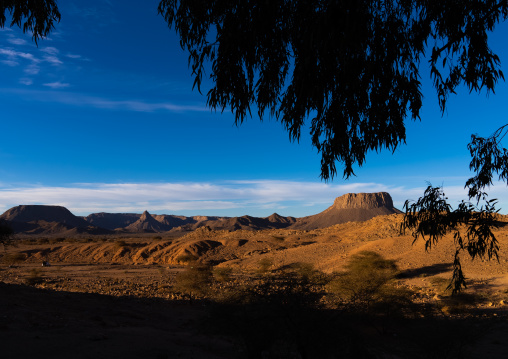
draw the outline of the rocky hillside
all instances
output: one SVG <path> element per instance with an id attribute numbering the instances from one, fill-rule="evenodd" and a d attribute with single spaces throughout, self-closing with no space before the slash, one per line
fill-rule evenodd
<path id="1" fill-rule="evenodd" d="M 300 218 L 289 228 L 294 229 L 309 230 L 329 227 L 338 224 L 349 222 L 365 221 L 380 215 L 398 214 L 402 212 L 393 206 L 393 202 L 391 196 L 385 192 L 377 193 L 349 193 L 335 199 L 333 205 L 324 211 L 315 215 Z"/>
<path id="2" fill-rule="evenodd" d="M 67 208 L 60 206 L 36 205 L 21 205 L 12 208 L 3 213 L 0 218 L 8 222 L 16 233 L 37 234 L 56 234 L 54 233 L 73 234 L 87 233 L 94 234 L 105 234 L 110 232 L 108 230 L 96 227 L 92 225 L 83 219 L 72 214 Z"/>
<path id="3" fill-rule="evenodd" d="M 106 213 L 103 212 L 99 213 L 94 213 L 82 218 L 86 221 L 92 225 L 110 230 L 114 230 L 118 228 L 123 228 L 137 221 L 141 216 L 140 214 L 130 213 Z"/>
<path id="4" fill-rule="evenodd" d="M 310 230 L 329 227 L 338 224 L 349 222 L 365 221 L 380 215 L 398 214 L 402 212 L 393 207 L 393 203 L 389 194 L 385 192 L 378 193 L 352 193 L 336 198 L 332 206 L 318 214 L 301 218 L 285 217 L 275 213 L 267 217 L 260 218 L 246 215 L 239 217 L 221 217 L 195 216 L 191 217 L 172 215 L 152 215 L 146 210 L 143 214 L 125 213 L 94 213 L 84 217 L 76 217 L 66 208 L 59 206 L 25 205 L 14 207 L 5 212 L 0 218 L 9 221 L 16 233 L 33 234 L 79 234 L 83 233 L 92 234 L 121 233 L 168 233 L 174 236 L 180 236 L 204 227 L 214 230 L 227 231 L 235 231 L 242 230 L 255 231 L 267 229 L 283 229 Z"/>
<path id="5" fill-rule="evenodd" d="M 252 230 L 275 229 L 285 228 L 296 222 L 295 217 L 284 217 L 275 213 L 270 216 L 262 218 L 249 216 L 247 215 L 238 217 L 211 219 L 188 224 L 171 230 L 174 232 L 186 232 L 193 231 L 199 228 L 204 227 L 214 230 L 224 230 L 228 231 L 245 230 Z"/>

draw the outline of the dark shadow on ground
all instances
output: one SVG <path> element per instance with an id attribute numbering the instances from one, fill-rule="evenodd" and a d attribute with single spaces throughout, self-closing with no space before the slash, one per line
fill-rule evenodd
<path id="1" fill-rule="evenodd" d="M 63 292 L 40 289 L 23 285 L 4 284 L 0 282 L 0 341 L 1 355 L 2 359 L 21 358 L 120 358 L 124 359 L 135 358 L 236 358 L 235 350 L 231 342 L 209 333 L 203 335 L 198 323 L 205 314 L 204 307 L 199 305 L 191 306 L 186 302 L 180 302 L 151 298 L 117 297 L 95 294 Z"/>
<path id="2" fill-rule="evenodd" d="M 402 272 L 399 276 L 402 278 L 412 278 L 424 276 L 431 276 L 446 272 L 452 270 L 452 263 L 441 263 L 413 269 L 409 269 Z"/>
<path id="3" fill-rule="evenodd" d="M 443 316 L 428 308 L 404 308 L 405 313 L 382 309 L 376 312 L 357 311 L 353 308 L 325 309 L 315 302 L 312 293 L 298 292 L 285 292 L 280 295 L 254 296 L 227 304 L 199 301 L 190 306 L 188 302 L 150 298 L 116 297 L 94 294 L 61 292 L 25 286 L 0 283 L 0 346 L 3 358 L 123 358 L 151 358 L 155 359 L 174 358 L 299 358 L 303 359 L 350 358 L 505 358 L 508 351 L 508 325 L 507 316 L 501 312 L 486 311 L 475 316 Z"/>

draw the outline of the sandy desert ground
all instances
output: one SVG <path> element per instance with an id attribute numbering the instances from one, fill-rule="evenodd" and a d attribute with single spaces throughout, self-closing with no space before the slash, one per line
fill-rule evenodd
<path id="1" fill-rule="evenodd" d="M 462 300 L 455 300 L 442 290 L 450 277 L 453 258 L 453 238 L 447 236 L 427 254 L 422 241 L 412 244 L 412 237 L 398 233 L 402 215 L 378 216 L 366 222 L 351 222 L 316 230 L 213 231 L 205 227 L 179 238 L 149 237 L 32 238 L 19 240 L 4 253 L 0 271 L 0 346 L 3 358 L 27 358 L 35 356 L 46 358 L 308 358 L 357 358 L 507 358 L 508 351 L 508 225 L 495 230 L 501 248 L 499 262 L 463 259 L 463 269 L 470 282 Z M 275 277 L 296 263 L 309 263 L 325 274 L 343 271 L 351 256 L 365 250 L 376 252 L 386 258 L 395 260 L 401 272 L 396 285 L 410 291 L 411 302 L 418 308 L 408 312 L 378 315 L 344 308 L 321 306 L 314 308 L 287 306 L 287 297 L 281 310 L 288 311 L 287 317 L 271 316 L 264 311 L 267 307 L 245 302 L 240 306 L 217 301 L 217 293 L 236 285 L 240 286 L 259 276 L 260 263 L 268 264 L 267 275 Z M 230 268 L 232 277 L 228 285 L 219 284 L 214 287 L 215 295 L 197 295 L 191 305 L 185 294 L 174 288 L 175 277 L 188 269 L 183 259 L 192 256 L 219 268 Z M 281 330 L 267 338 L 271 327 Z M 41 267 L 43 261 L 49 262 L 51 266 Z M 289 318 L 292 323 L 281 323 Z"/>

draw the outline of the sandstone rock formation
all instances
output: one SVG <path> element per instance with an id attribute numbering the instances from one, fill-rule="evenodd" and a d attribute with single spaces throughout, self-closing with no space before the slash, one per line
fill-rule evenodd
<path id="1" fill-rule="evenodd" d="M 73 232 L 70 234 L 81 233 L 103 234 L 109 231 L 103 230 L 91 225 L 83 219 L 72 214 L 67 208 L 60 206 L 38 205 L 21 205 L 12 208 L 3 213 L 0 218 L 9 222 L 15 232 L 19 233 L 36 234 L 45 234 L 64 233 L 68 231 Z"/>
<path id="2" fill-rule="evenodd" d="M 141 216 L 140 214 L 130 213 L 107 213 L 102 212 L 98 213 L 93 213 L 83 218 L 92 225 L 110 230 L 114 230 L 118 228 L 123 228 L 137 221 Z"/>
<path id="3" fill-rule="evenodd" d="M 124 228 L 125 230 L 130 232 L 145 233 L 156 233 L 168 231 L 171 227 L 160 222 L 155 219 L 149 212 L 145 210 L 139 219 L 135 222 L 129 225 Z"/>
<path id="4" fill-rule="evenodd" d="M 5 212 L 0 218 L 10 222 L 15 232 L 29 234 L 60 234 L 64 235 L 83 234 L 105 234 L 114 232 L 143 233 L 157 233 L 168 232 L 173 236 L 180 236 L 205 226 L 213 230 L 235 231 L 240 230 L 254 231 L 268 229 L 281 229 L 285 228 L 307 230 L 329 227 L 338 224 L 353 221 L 366 221 L 376 216 L 400 213 L 393 205 L 390 195 L 384 191 L 379 193 L 350 193 L 336 198 L 333 205 L 321 213 L 301 218 L 285 217 L 276 213 L 264 218 L 248 216 L 234 217 L 223 217 L 197 216 L 191 217 L 172 215 L 152 215 L 146 211 L 142 214 L 124 213 L 94 213 L 84 217 L 76 217 L 67 209 L 61 206 L 25 205 L 14 207 Z"/>
<path id="5" fill-rule="evenodd" d="M 366 221 L 376 216 L 401 213 L 398 209 L 394 208 L 391 196 L 385 192 L 377 193 L 349 193 L 335 199 L 334 204 L 323 212 L 315 215 L 300 218 L 289 228 L 308 230 L 327 227 L 338 224 L 354 221 Z"/>

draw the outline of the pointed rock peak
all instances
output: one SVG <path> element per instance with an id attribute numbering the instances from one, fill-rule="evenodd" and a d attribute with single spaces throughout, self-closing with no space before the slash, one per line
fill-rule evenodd
<path id="1" fill-rule="evenodd" d="M 139 219 L 143 221 L 146 220 L 153 218 L 150 213 L 146 210 L 145 210 Z"/>
<path id="2" fill-rule="evenodd" d="M 349 193 L 342 196 L 336 198 L 333 205 L 333 208 L 340 209 L 354 209 L 352 208 L 370 209 L 384 207 L 393 208 L 393 202 L 391 196 L 386 192 L 378 192 L 376 193 Z"/>
<path id="3" fill-rule="evenodd" d="M 266 218 L 269 220 L 272 221 L 277 221 L 283 219 L 283 217 L 279 215 L 280 214 L 274 212 L 273 214 Z"/>

